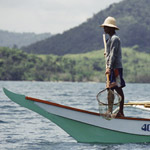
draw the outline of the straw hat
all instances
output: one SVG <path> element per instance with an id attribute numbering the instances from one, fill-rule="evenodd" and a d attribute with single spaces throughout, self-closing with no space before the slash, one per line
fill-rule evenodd
<path id="1" fill-rule="evenodd" d="M 104 27 L 105 26 L 115 28 L 116 30 L 120 30 L 119 29 L 116 25 L 116 19 L 112 17 L 108 16 L 110 17 L 107 17 L 102 25 L 100 25 L 100 27 Z"/>

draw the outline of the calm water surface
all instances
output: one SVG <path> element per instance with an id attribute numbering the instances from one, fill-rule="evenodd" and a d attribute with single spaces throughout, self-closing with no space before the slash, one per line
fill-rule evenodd
<path id="1" fill-rule="evenodd" d="M 2 90 L 3 87 L 15 92 L 18 93 L 33 97 L 51 101 L 62 104 L 87 110 L 98 112 L 98 105 L 96 99 L 96 94 L 106 86 L 101 83 L 77 83 L 63 82 L 59 83 L 51 82 L 30 82 L 20 81 L 16 82 L 10 81 L 0 81 L 0 150 L 53 150 L 57 149 L 62 150 L 121 150 L 150 150 L 150 144 L 114 144 L 116 145 L 90 144 L 78 143 L 71 137 L 61 129 L 52 122 L 33 112 L 25 108 L 21 107 L 8 99 L 4 94 Z M 125 97 L 127 103 L 129 100 L 136 101 L 141 101 L 150 100 L 150 84 L 128 84 L 124 89 Z M 150 112 L 142 110 L 135 108 L 125 108 L 125 115 L 129 116 L 146 117 L 150 118 Z"/>

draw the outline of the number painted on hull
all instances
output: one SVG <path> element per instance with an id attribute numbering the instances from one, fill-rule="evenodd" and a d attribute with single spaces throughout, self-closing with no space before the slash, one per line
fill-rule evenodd
<path id="1" fill-rule="evenodd" d="M 150 124 L 144 124 L 141 128 L 143 131 L 147 131 L 150 132 Z"/>

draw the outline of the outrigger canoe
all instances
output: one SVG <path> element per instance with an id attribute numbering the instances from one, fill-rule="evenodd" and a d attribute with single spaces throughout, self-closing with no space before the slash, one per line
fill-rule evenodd
<path id="1" fill-rule="evenodd" d="M 113 143 L 141 143 L 150 142 L 150 119 L 125 117 L 116 118 L 109 120 L 105 119 L 101 114 L 94 112 L 84 110 L 66 106 L 62 105 L 52 102 L 38 99 L 14 93 L 4 88 L 4 92 L 8 97 L 10 99 L 16 103 L 37 113 L 50 120 L 60 127 L 61 128 L 71 136 L 78 142 L 87 143 L 108 143 L 106 144 Z"/>

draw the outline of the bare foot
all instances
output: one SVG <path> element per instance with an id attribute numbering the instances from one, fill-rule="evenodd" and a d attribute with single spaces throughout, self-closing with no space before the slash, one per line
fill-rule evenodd
<path id="1" fill-rule="evenodd" d="M 116 118 L 119 117 L 124 117 L 124 114 L 120 112 L 118 112 L 116 116 Z"/>

